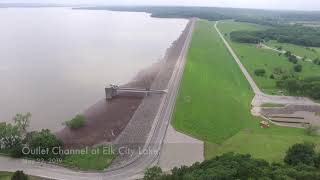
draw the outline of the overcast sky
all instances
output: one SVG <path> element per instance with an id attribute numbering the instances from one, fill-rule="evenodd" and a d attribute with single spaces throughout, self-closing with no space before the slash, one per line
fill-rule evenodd
<path id="1" fill-rule="evenodd" d="M 225 7 L 248 8 L 271 9 L 280 9 L 303 10 L 320 10 L 320 0 L 0 0 L 0 3 L 55 3 L 60 4 L 64 3 L 81 4 L 92 4 L 115 5 L 174 5 L 195 6 L 208 6 Z"/>

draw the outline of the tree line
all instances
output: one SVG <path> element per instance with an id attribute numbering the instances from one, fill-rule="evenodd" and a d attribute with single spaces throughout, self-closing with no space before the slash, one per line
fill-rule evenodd
<path id="1" fill-rule="evenodd" d="M 63 148 L 63 142 L 57 137 L 48 130 L 34 131 L 28 132 L 27 129 L 29 126 L 31 119 L 31 113 L 24 114 L 17 114 L 13 119 L 13 123 L 5 123 L 7 122 L 0 123 L 0 152 L 11 156 L 17 158 L 24 157 L 38 159 L 47 160 L 55 158 L 61 158 L 62 156 L 61 154 L 57 154 L 53 153 L 53 148 Z M 39 153 L 43 151 L 47 151 L 47 153 Z M 27 148 L 28 150 L 24 151 L 23 148 Z M 37 151 L 37 153 L 29 153 L 33 151 L 33 152 Z"/>
<path id="2" fill-rule="evenodd" d="M 284 180 L 290 179 L 303 180 L 320 180 L 320 153 L 316 153 L 314 144 L 306 143 L 302 144 L 296 144 L 289 148 L 284 159 L 284 164 L 280 163 L 270 163 L 264 160 L 253 158 L 248 154 L 243 154 L 227 153 L 209 160 L 207 160 L 201 163 L 196 163 L 190 167 L 184 166 L 180 168 L 174 168 L 170 174 L 162 172 L 161 168 L 155 167 L 148 169 L 145 173 L 144 180 L 186 180 L 184 179 L 193 180 L 206 180 L 211 179 L 220 180 L 239 179 L 237 180 L 258 179 L 269 180 L 273 179 Z"/>
<path id="3" fill-rule="evenodd" d="M 236 21 L 256 23 L 266 25 L 274 25 L 281 24 L 284 22 L 299 20 L 310 21 L 318 20 L 320 16 L 320 12 L 308 12 L 308 11 L 296 13 L 295 11 L 284 11 L 262 10 L 251 9 L 233 8 L 202 7 L 172 6 L 125 6 L 98 6 L 94 7 L 73 8 L 76 9 L 103 10 L 121 11 L 140 12 L 145 12 L 150 13 L 152 17 L 165 18 L 192 18 L 194 17 L 211 21 L 223 20 L 228 19 L 235 19 Z"/>
<path id="4" fill-rule="evenodd" d="M 319 100 L 320 98 L 320 76 L 318 77 L 310 77 L 302 79 L 303 78 L 294 78 L 296 77 L 279 80 L 276 83 L 277 87 L 287 90 L 290 94 L 300 96 L 305 96 L 310 97 L 314 99 Z"/>
<path id="5" fill-rule="evenodd" d="M 242 43 L 260 43 L 260 42 L 272 40 L 276 40 L 281 43 L 289 43 L 297 45 L 305 46 L 310 47 L 320 47 L 320 30 L 319 28 L 311 27 L 307 27 L 300 25 L 283 25 L 281 26 L 273 27 L 273 28 L 265 30 L 259 31 L 235 31 L 230 33 L 230 38 L 234 41 Z"/>

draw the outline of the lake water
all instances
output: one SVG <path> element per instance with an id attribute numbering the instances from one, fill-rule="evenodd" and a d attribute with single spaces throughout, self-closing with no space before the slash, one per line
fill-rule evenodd
<path id="1" fill-rule="evenodd" d="M 0 10 L 0 121 L 11 122 L 12 117 L 17 113 L 32 112 L 31 130 L 35 130 L 43 128 L 48 128 L 54 131 L 61 129 L 62 122 L 71 118 L 104 97 L 104 87 L 110 83 L 123 84 L 131 80 L 140 70 L 149 66 L 164 56 L 166 50 L 179 36 L 186 25 L 187 21 L 179 19 L 163 19 L 151 18 L 148 14 L 140 13 L 82 10 L 74 10 L 67 8 L 9 8 Z"/>

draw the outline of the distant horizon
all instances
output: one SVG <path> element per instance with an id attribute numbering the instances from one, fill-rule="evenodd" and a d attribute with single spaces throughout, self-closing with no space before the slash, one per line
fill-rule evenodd
<path id="1" fill-rule="evenodd" d="M 65 3 L 30 3 L 22 2 L 24 3 L 14 2 L 1 2 L 0 0 L 0 8 L 2 4 L 3 5 L 7 5 L 9 7 L 32 7 L 37 6 L 37 7 L 41 6 L 50 7 L 72 7 L 77 6 L 77 7 L 81 6 L 82 7 L 189 7 L 210 8 L 217 8 L 238 9 L 256 10 L 275 11 L 287 11 L 306 12 L 319 12 L 320 14 L 320 9 L 318 10 L 297 9 L 274 9 L 245 7 L 238 7 L 218 6 L 211 6 L 191 5 L 152 5 L 144 4 L 139 5 L 127 4 L 85 4 Z"/>
<path id="2" fill-rule="evenodd" d="M 225 8 L 248 9 L 266 10 L 289 11 L 320 11 L 320 1 L 314 0 L 303 0 L 305 1 L 297 0 L 284 0 L 280 1 L 276 0 L 258 0 L 254 1 L 248 0 L 188 0 L 107 0 L 61 0 L 29 0 L 26 3 L 25 0 L 0 0 L 0 4 L 15 5 L 19 4 L 28 5 L 47 5 L 70 6 L 163 6 L 194 7 L 208 7 Z"/>

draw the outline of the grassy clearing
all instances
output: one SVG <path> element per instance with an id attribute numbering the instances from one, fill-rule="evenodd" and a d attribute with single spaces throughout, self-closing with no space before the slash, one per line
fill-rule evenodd
<path id="1" fill-rule="evenodd" d="M 276 41 L 270 41 L 266 43 L 269 46 L 277 48 L 278 47 L 282 47 L 284 50 L 293 52 L 297 55 L 301 57 L 307 56 L 306 57 L 312 60 L 316 59 L 318 56 L 320 59 L 320 48 L 307 48 L 305 47 L 292 44 L 283 43 L 279 43 Z"/>
<path id="2" fill-rule="evenodd" d="M 226 152 L 230 152 L 235 150 L 239 153 L 246 153 L 250 152 L 251 155 L 257 158 L 265 159 L 271 162 L 281 162 L 284 156 L 287 149 L 294 144 L 298 143 L 309 142 L 319 142 L 319 138 L 312 136 L 307 136 L 303 134 L 299 135 L 300 133 L 295 134 L 267 133 L 260 133 L 243 130 L 236 135 L 224 142 L 222 146 L 214 148 L 209 148 L 209 152 L 206 152 L 206 157 L 207 159 L 215 156 L 220 155 Z"/>
<path id="3" fill-rule="evenodd" d="M 198 139 L 205 141 L 205 157 L 209 158 L 225 152 L 230 152 L 249 153 L 258 158 L 263 158 L 270 161 L 275 160 L 280 161 L 283 157 L 283 155 L 290 145 L 303 141 L 309 141 L 319 143 L 320 138 L 307 136 L 303 129 L 284 128 L 271 125 L 270 129 L 261 129 L 259 126 L 259 119 L 252 117 L 250 113 L 250 105 L 253 95 L 248 83 L 237 65 L 225 47 L 222 41 L 214 29 L 213 22 L 202 21 L 198 21 L 195 30 L 188 56 L 188 60 L 178 98 L 172 123 L 175 129 Z"/>
<path id="4" fill-rule="evenodd" d="M 273 72 L 275 68 L 280 68 L 288 72 L 293 72 L 293 64 L 289 62 L 287 58 L 282 55 L 280 57 L 278 53 L 267 49 L 259 48 L 255 45 L 251 44 L 239 43 L 231 41 L 228 36 L 227 39 L 241 60 L 244 65 L 252 76 L 262 91 L 269 94 L 282 94 L 281 89 L 276 87 L 276 80 L 269 78 Z M 266 28 L 262 26 L 245 23 L 236 22 L 230 21 L 224 21 L 219 23 L 219 29 L 224 33 L 228 34 L 233 31 L 242 30 L 260 30 Z M 303 69 L 301 73 L 295 73 L 301 77 L 305 77 L 316 76 L 320 74 L 320 66 L 314 64 L 309 62 L 304 62 L 300 60 L 298 63 L 302 65 Z M 267 74 L 263 77 L 259 77 L 254 74 L 255 69 L 265 69 Z M 296 53 L 295 50 L 291 52 Z M 287 94 L 286 91 L 282 93 Z"/>
<path id="5" fill-rule="evenodd" d="M 67 155 L 63 160 L 61 164 L 65 166 L 75 168 L 86 171 L 91 170 L 103 170 L 107 168 L 111 163 L 112 159 L 113 161 L 114 156 L 110 150 L 110 149 L 111 148 L 102 146 L 97 148 L 84 150 L 84 153 L 82 154 Z"/>

